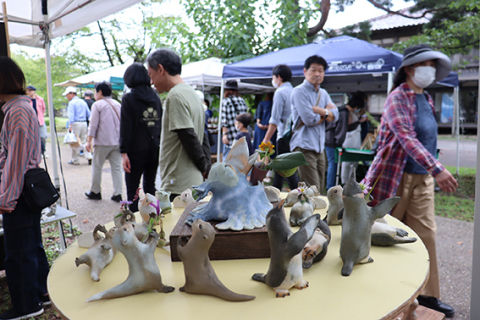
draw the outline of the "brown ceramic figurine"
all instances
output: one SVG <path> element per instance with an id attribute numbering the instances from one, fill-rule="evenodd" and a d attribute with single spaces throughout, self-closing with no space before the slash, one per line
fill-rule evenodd
<path id="1" fill-rule="evenodd" d="M 308 287 L 308 282 L 303 279 L 302 258 L 303 250 L 306 244 L 312 237 L 320 219 L 320 215 L 316 214 L 309 217 L 302 225 L 298 231 L 294 234 L 288 225 L 283 206 L 285 200 L 281 200 L 267 215 L 266 222 L 271 252 L 271 256 L 269 268 L 266 274 L 258 273 L 253 275 L 252 279 L 266 284 L 274 289 L 277 297 L 281 297 L 290 296 L 289 289 L 293 287 L 301 289 Z"/>
<path id="2" fill-rule="evenodd" d="M 91 267 L 91 277 L 93 281 L 98 281 L 100 280 L 99 276 L 103 269 L 112 261 L 116 251 L 112 243 L 112 239 L 115 228 L 113 228 L 108 231 L 104 226 L 99 224 L 94 228 L 93 234 L 94 242 L 87 252 L 75 259 L 75 263 L 77 267 L 81 264 L 85 264 Z M 105 238 L 98 234 L 99 231 L 105 234 Z"/>
<path id="3" fill-rule="evenodd" d="M 208 256 L 208 252 L 215 238 L 215 232 L 213 227 L 210 223 L 197 219 L 192 225 L 192 235 L 190 239 L 186 237 L 181 237 L 177 244 L 177 249 L 178 255 L 183 262 L 186 281 L 184 286 L 180 288 L 180 291 L 188 293 L 197 294 L 212 295 L 228 301 L 246 301 L 254 299 L 254 296 L 245 295 L 234 293 L 224 286 L 218 278 L 212 266 Z"/>
<path id="4" fill-rule="evenodd" d="M 319 262 L 325 257 L 327 253 L 327 249 L 331 239 L 331 233 L 330 229 L 325 221 L 319 220 L 313 236 L 308 243 L 304 247 L 302 256 L 303 260 L 303 268 L 307 269 L 311 267 L 313 263 Z"/>
<path id="5" fill-rule="evenodd" d="M 122 283 L 108 290 L 98 293 L 86 300 L 86 302 L 90 302 L 102 299 L 108 299 L 122 297 L 135 294 L 146 291 L 154 290 L 161 292 L 168 293 L 174 291 L 174 287 L 163 285 L 160 272 L 155 260 L 154 252 L 160 236 L 155 232 L 150 233 L 146 243 L 142 243 L 136 238 L 134 228 L 131 224 L 126 224 L 115 231 L 113 238 L 113 244 L 116 249 L 124 254 L 128 263 L 129 271 L 128 278 Z"/>

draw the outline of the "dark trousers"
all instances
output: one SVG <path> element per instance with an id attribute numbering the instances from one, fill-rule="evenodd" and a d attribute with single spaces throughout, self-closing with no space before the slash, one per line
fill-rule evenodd
<path id="1" fill-rule="evenodd" d="M 6 255 L 5 264 L 6 276 L 12 303 L 14 310 L 20 314 L 24 314 L 38 307 L 41 296 L 47 293 L 47 284 L 46 284 L 49 267 L 46 255 L 43 247 L 40 223 L 41 210 L 31 210 L 22 198 L 20 198 L 14 211 L 10 213 L 3 214 L 4 236 L 4 246 Z"/>
<path id="2" fill-rule="evenodd" d="M 159 159 L 159 149 L 154 150 L 150 149 L 147 149 L 142 151 L 128 154 L 131 166 L 131 172 L 129 173 L 125 172 L 125 176 L 127 195 L 128 201 L 132 201 L 140 184 L 140 180 L 143 174 L 143 189 L 145 193 L 149 193 L 155 196 L 155 183 Z M 129 205 L 130 210 L 134 212 L 138 211 L 138 198 L 136 201 Z"/>
<path id="3" fill-rule="evenodd" d="M 292 190 L 298 187 L 299 177 L 298 179 L 298 174 L 296 171 L 292 176 L 285 178 L 281 176 L 277 173 L 275 173 L 274 177 L 273 186 L 277 188 L 281 191 L 283 186 L 284 180 L 286 178 L 289 188 Z M 290 152 L 289 144 L 285 143 L 283 139 L 279 139 L 277 142 L 276 150 L 278 155 Z"/>

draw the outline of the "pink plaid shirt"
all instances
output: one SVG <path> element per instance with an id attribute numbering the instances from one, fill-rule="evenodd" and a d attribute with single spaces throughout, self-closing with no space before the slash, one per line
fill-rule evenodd
<path id="1" fill-rule="evenodd" d="M 402 177 L 408 156 L 412 157 L 419 164 L 435 177 L 439 173 L 445 169 L 440 163 L 418 140 L 414 129 L 417 115 L 417 110 L 415 102 L 416 98 L 415 92 L 404 82 L 392 92 L 389 95 L 386 101 L 379 130 L 379 145 L 377 154 L 363 182 L 372 187 L 378 177 L 378 181 L 372 192 L 374 200 L 369 204 L 372 206 L 383 200 L 395 196 L 397 189 Z M 432 111 L 435 115 L 434 105 L 430 95 L 427 94 L 428 100 L 432 108 Z"/>

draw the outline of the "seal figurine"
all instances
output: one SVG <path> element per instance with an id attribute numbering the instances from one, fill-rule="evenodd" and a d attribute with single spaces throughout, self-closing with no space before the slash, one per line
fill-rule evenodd
<path id="1" fill-rule="evenodd" d="M 320 219 L 320 214 L 315 214 L 306 219 L 298 231 L 294 234 L 288 225 L 283 207 L 285 200 L 282 199 L 267 215 L 266 222 L 271 252 L 271 256 L 269 268 L 267 274 L 257 273 L 252 276 L 252 279 L 266 284 L 274 289 L 276 293 L 276 297 L 284 297 L 290 295 L 289 289 L 293 287 L 301 289 L 308 287 L 308 282 L 303 279 L 302 258 L 302 254 L 304 246 L 312 237 Z"/>
<path id="2" fill-rule="evenodd" d="M 342 276 L 349 276 L 351 273 L 355 264 L 373 262 L 373 259 L 369 256 L 371 244 L 371 229 L 375 220 L 383 217 L 400 201 L 401 197 L 395 197 L 384 200 L 372 208 L 366 204 L 364 192 L 354 178 L 351 178 L 344 187 L 343 196 L 344 207 L 340 248 L 340 255 L 343 262 L 343 266 L 341 272 Z"/>
<path id="3" fill-rule="evenodd" d="M 342 196 L 343 192 L 343 188 L 339 185 L 330 188 L 327 192 L 327 198 L 329 202 L 329 206 L 327 210 L 327 215 L 324 219 L 328 225 L 341 225 L 341 220 L 338 216 L 339 211 L 344 207 Z"/>
<path id="4" fill-rule="evenodd" d="M 129 270 L 129 274 L 126 280 L 122 283 L 112 288 L 94 295 L 85 301 L 90 302 L 103 299 L 108 299 L 122 297 L 135 294 L 146 291 L 153 290 L 160 292 L 168 293 L 174 291 L 174 287 L 163 285 L 160 272 L 155 260 L 154 253 L 156 247 L 159 239 L 158 233 L 154 232 L 150 233 L 146 243 L 140 242 L 135 235 L 135 231 L 132 224 L 128 223 L 115 231 L 113 238 L 113 244 L 116 249 L 124 254 L 128 264 Z"/>
<path id="5" fill-rule="evenodd" d="M 302 225 L 305 220 L 313 214 L 315 207 L 315 203 L 313 203 L 308 195 L 302 191 L 300 191 L 297 202 L 292 206 L 290 213 L 289 221 L 291 226 L 298 226 Z"/>
<path id="6" fill-rule="evenodd" d="M 93 232 L 93 236 L 94 242 L 88 250 L 88 251 L 83 254 L 79 257 L 75 259 L 75 263 L 77 267 L 81 264 L 85 264 L 91 267 L 91 279 L 94 281 L 98 281 L 100 280 L 99 276 L 103 269 L 112 261 L 116 251 L 112 243 L 112 239 L 115 228 L 111 228 L 108 232 L 105 226 L 99 224 L 94 228 Z M 99 231 L 105 234 L 105 238 L 98 234 Z"/>
<path id="7" fill-rule="evenodd" d="M 372 227 L 371 244 L 375 246 L 392 246 L 396 244 L 412 243 L 418 239 L 413 237 L 408 237 L 408 232 L 403 229 L 388 225 L 387 221 L 382 221 L 378 218 L 374 223 Z"/>
<path id="8" fill-rule="evenodd" d="M 253 300 L 256 296 L 244 295 L 235 293 L 226 288 L 218 278 L 212 266 L 208 256 L 208 252 L 215 238 L 215 231 L 211 224 L 198 218 L 192 225 L 192 235 L 190 239 L 186 237 L 181 237 L 177 243 L 177 249 L 178 255 L 183 262 L 186 281 L 184 286 L 179 289 L 180 291 L 193 294 L 203 294 L 215 296 L 228 301 L 244 301 Z"/>
<path id="9" fill-rule="evenodd" d="M 327 249 L 331 239 L 331 232 L 329 227 L 327 223 L 323 220 L 319 220 L 318 224 L 313 236 L 308 243 L 304 247 L 302 256 L 303 260 L 302 266 L 307 269 L 311 267 L 313 263 L 319 262 L 325 257 L 327 253 Z"/>

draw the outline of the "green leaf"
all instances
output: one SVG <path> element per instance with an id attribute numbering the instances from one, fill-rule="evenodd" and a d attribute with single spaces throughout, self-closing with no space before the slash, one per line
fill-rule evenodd
<path id="1" fill-rule="evenodd" d="M 294 152 L 279 155 L 268 164 L 268 168 L 270 169 L 279 170 L 287 170 L 295 168 L 299 166 L 308 164 L 302 152 L 298 151 Z"/>

